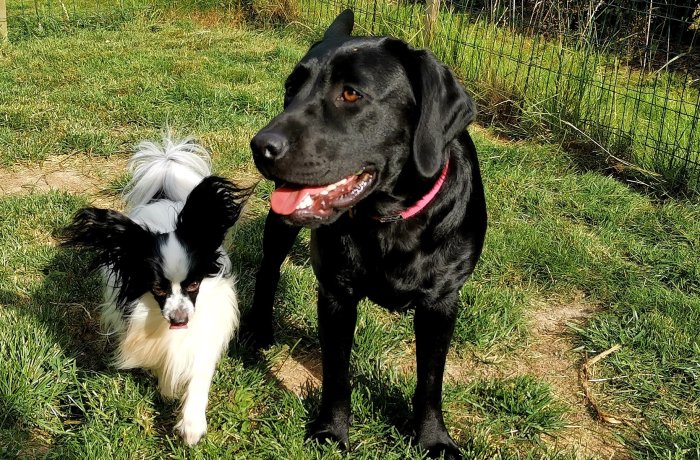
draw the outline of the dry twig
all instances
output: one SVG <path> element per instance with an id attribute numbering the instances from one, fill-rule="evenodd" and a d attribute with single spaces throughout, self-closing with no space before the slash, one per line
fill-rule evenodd
<path id="1" fill-rule="evenodd" d="M 595 414 L 597 419 L 602 422 L 612 424 L 619 424 L 628 423 L 628 421 L 621 417 L 613 415 L 602 410 L 594 398 L 589 384 L 592 380 L 593 374 L 593 367 L 596 363 L 621 349 L 621 345 L 618 344 L 605 351 L 589 359 L 587 357 L 580 370 L 579 375 L 580 381 L 584 391 L 584 395 L 586 400 L 591 407 Z"/>

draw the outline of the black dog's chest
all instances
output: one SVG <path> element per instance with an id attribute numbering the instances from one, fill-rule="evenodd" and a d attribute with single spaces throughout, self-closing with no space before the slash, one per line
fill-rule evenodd
<path id="1" fill-rule="evenodd" d="M 371 300 L 375 303 L 390 310 L 399 311 L 412 307 L 418 302 L 430 301 L 445 290 L 447 283 L 452 290 L 455 285 L 463 283 L 467 275 L 460 274 L 459 265 L 446 260 L 440 251 L 427 252 L 423 249 L 414 248 L 399 239 L 393 239 L 394 243 L 388 243 L 380 235 L 348 232 L 337 232 L 331 231 L 313 232 L 312 245 L 315 255 L 312 259 L 319 282 L 327 287 L 343 287 Z M 330 273 L 338 274 L 333 277 L 325 276 Z"/>

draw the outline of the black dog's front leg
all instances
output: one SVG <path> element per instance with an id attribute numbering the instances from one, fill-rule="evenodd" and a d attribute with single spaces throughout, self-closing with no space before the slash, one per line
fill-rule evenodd
<path id="1" fill-rule="evenodd" d="M 308 436 L 319 441 L 329 440 L 338 442 L 343 448 L 347 449 L 349 445 L 349 434 L 351 389 L 349 377 L 349 363 L 357 315 L 357 300 L 345 295 L 341 300 L 319 288 L 318 311 L 319 336 L 321 341 L 323 374 L 321 406 L 319 415 L 309 428 Z"/>
<path id="2" fill-rule="evenodd" d="M 435 304 L 417 306 L 414 318 L 414 327 L 416 338 L 417 383 L 413 401 L 417 443 L 427 450 L 430 457 L 437 457 L 444 452 L 444 460 L 456 460 L 462 458 L 459 449 L 446 430 L 442 412 L 442 383 L 446 358 L 456 321 L 459 296 L 455 294 L 441 300 Z"/>
<path id="3" fill-rule="evenodd" d="M 272 323 L 274 298 L 280 277 L 280 267 L 295 241 L 301 227 L 286 224 L 279 215 L 270 210 L 266 219 L 263 240 L 263 256 L 260 268 L 257 273 L 253 303 L 252 307 L 245 322 L 245 327 L 255 347 L 269 347 L 273 341 L 273 332 Z"/>

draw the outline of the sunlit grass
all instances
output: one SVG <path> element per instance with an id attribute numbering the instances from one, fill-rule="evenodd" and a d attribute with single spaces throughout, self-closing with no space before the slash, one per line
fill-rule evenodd
<path id="1" fill-rule="evenodd" d="M 635 422 L 617 430 L 635 458 L 693 458 L 698 439 L 700 347 L 697 332 L 700 328 L 700 207 L 695 201 L 656 201 L 594 171 L 583 173 L 560 149 L 522 142 L 498 143 L 482 130 L 473 129 L 486 185 L 490 222 L 484 253 L 472 280 L 462 289 L 462 307 L 451 354 L 456 360 L 492 354 L 507 355 L 524 348 L 532 332 L 526 316 L 535 305 L 581 293 L 600 310 L 588 323 L 576 326 L 577 344 L 593 354 L 619 343 L 623 349 L 597 366 L 601 377 L 611 379 L 595 385 L 604 409 Z M 263 357 L 237 342 L 219 366 L 210 400 L 209 433 L 201 445 L 189 450 L 171 433 L 177 406 L 159 399 L 153 379 L 142 372 L 116 372 L 107 366 L 110 344 L 97 332 L 98 278 L 85 275 L 90 257 L 56 248 L 54 233 L 69 221 L 71 214 L 95 197 L 59 191 L 0 196 L 0 456 L 64 458 L 343 458 L 333 447 L 304 443 L 304 427 L 319 406 L 318 390 L 299 397 L 282 388 L 269 370 L 275 356 L 289 349 L 318 354 L 315 310 L 316 286 L 308 258 L 308 232 L 304 232 L 283 267 L 275 319 L 278 343 Z M 166 124 L 183 134 L 195 134 L 213 150 L 215 172 L 247 181 L 257 178 L 248 147 L 251 136 L 281 109 L 283 79 L 307 48 L 310 38 L 296 36 L 294 31 L 259 31 L 198 19 L 140 16 L 111 30 L 79 28 L 43 37 L 28 37 L 0 50 L 0 162 L 4 171 L 18 164 L 35 164 L 60 154 L 85 157 L 125 158 L 139 139 L 157 139 Z M 467 381 L 448 381 L 445 388 L 446 420 L 469 458 L 576 458 L 572 449 L 550 443 L 563 433 L 569 406 L 537 375 L 491 378 L 478 375 Z M 412 316 L 388 313 L 368 302 L 361 303 L 353 360 L 353 459 L 419 459 L 422 454 L 411 444 L 410 399 L 416 377 L 399 369 L 395 357 L 412 348 Z M 263 181 L 229 240 L 243 310 L 251 304 L 254 273 L 260 261 L 262 230 L 271 184 Z M 104 189 L 116 195 L 126 179 L 122 172 Z"/>

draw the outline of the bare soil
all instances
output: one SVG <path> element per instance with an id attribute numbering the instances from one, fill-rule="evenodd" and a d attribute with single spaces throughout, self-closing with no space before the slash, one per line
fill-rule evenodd
<path id="1" fill-rule="evenodd" d="M 24 166 L 14 166 L 8 169 L 0 168 L 0 194 L 7 195 L 15 195 L 45 192 L 52 190 L 61 191 L 89 196 L 93 204 L 97 206 L 119 208 L 121 203 L 118 194 L 108 192 L 107 188 L 111 182 L 120 177 L 126 170 L 126 158 L 114 156 L 108 158 L 98 157 L 88 157 L 81 155 L 60 155 L 48 159 L 36 165 Z"/>
<path id="2" fill-rule="evenodd" d="M 533 305 L 528 318 L 530 336 L 526 346 L 507 356 L 496 358 L 473 357 L 465 358 L 451 353 L 446 364 L 445 380 L 461 383 L 471 382 L 477 379 L 508 378 L 525 375 L 529 375 L 550 384 L 556 397 L 567 404 L 569 410 L 565 415 L 566 427 L 558 432 L 555 438 L 543 438 L 544 442 L 559 447 L 574 448 L 581 458 L 597 458 L 611 460 L 624 460 L 630 458 L 625 448 L 615 438 L 609 427 L 597 421 L 586 405 L 579 377 L 579 371 L 584 359 L 583 353 L 575 350 L 573 335 L 569 325 L 580 325 L 595 313 L 598 307 L 587 302 L 583 294 L 579 293 L 571 299 L 553 299 L 549 302 Z M 287 350 L 277 358 L 272 370 L 282 386 L 302 398 L 312 388 L 319 388 L 321 384 L 321 369 L 320 354 L 309 354 L 297 356 Z M 398 359 L 400 370 L 405 373 L 415 373 L 413 342 Z"/>

